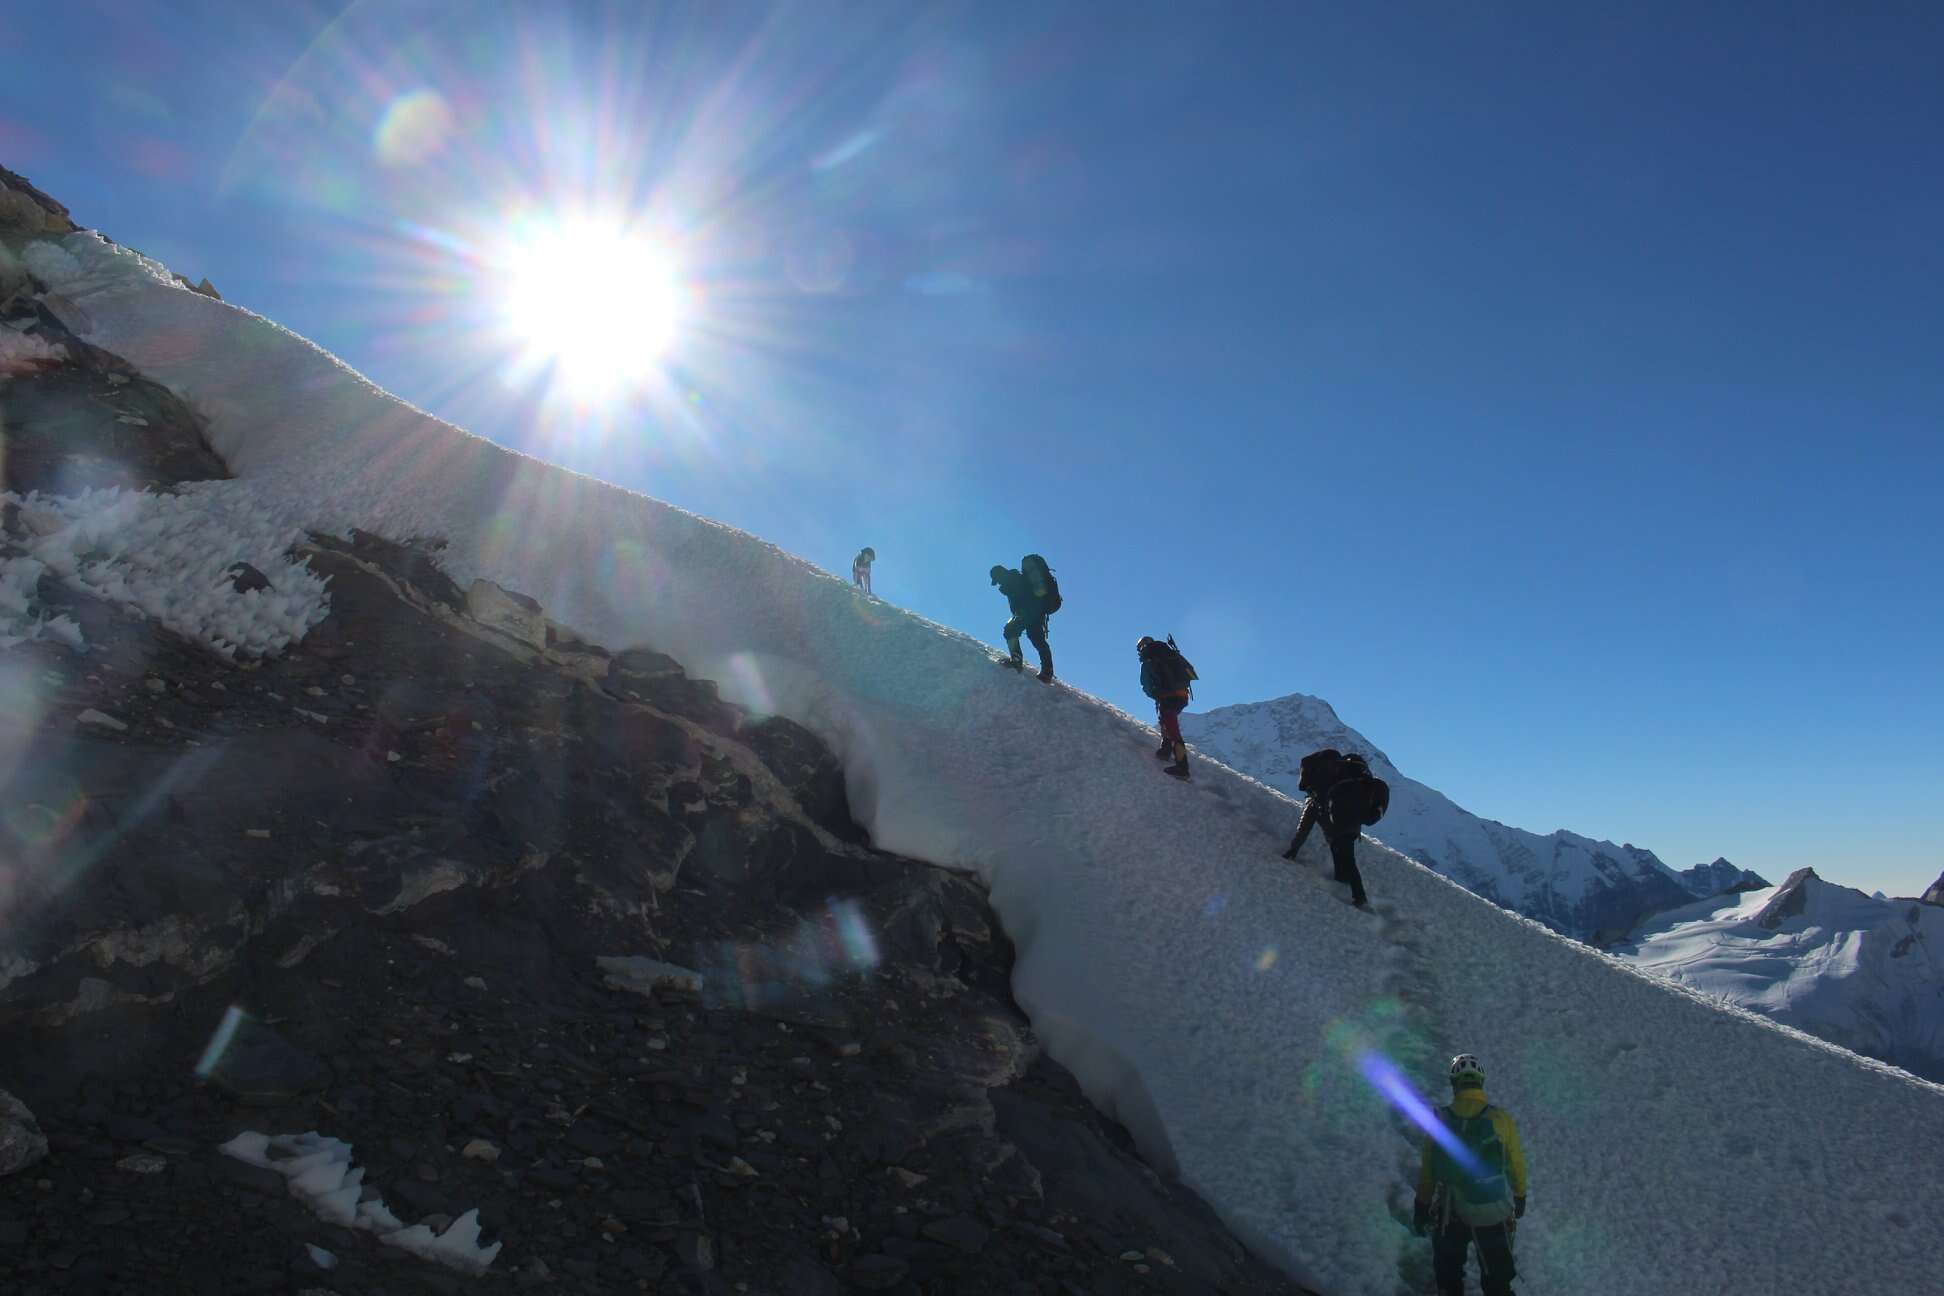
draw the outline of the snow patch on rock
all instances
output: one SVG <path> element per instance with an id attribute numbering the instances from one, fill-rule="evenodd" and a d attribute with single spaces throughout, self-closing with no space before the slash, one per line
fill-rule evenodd
<path id="1" fill-rule="evenodd" d="M 78 624 L 66 615 L 45 616 L 39 602 L 37 586 L 48 565 L 33 558 L 13 557 L 0 560 L 0 649 L 12 648 L 20 643 L 45 639 L 63 643 L 77 651 L 86 650 L 85 638 Z"/>
<path id="2" fill-rule="evenodd" d="M 139 612 L 229 658 L 274 656 L 301 638 L 329 612 L 325 582 L 289 553 L 302 537 L 301 529 L 273 516 L 236 482 L 197 482 L 171 494 L 106 487 L 69 496 L 3 494 L 0 500 L 19 508 L 22 534 L 14 537 L 33 562 L 9 559 L 0 578 L 0 636 L 61 638 L 79 647 L 79 628 L 30 621 L 29 591 L 45 570 L 71 585 Z M 273 588 L 238 590 L 228 573 L 240 561 L 265 573 Z"/>
<path id="3" fill-rule="evenodd" d="M 0 325 L 0 380 L 44 365 L 63 362 L 67 358 L 65 348 L 58 344 L 48 342 L 38 336 L 22 333 L 8 326 Z"/>
<path id="4" fill-rule="evenodd" d="M 380 1242 L 466 1273 L 484 1274 L 499 1253 L 502 1242 L 481 1248 L 477 1208 L 466 1211 L 439 1234 L 423 1223 L 407 1227 L 375 1196 L 365 1201 L 364 1171 L 352 1165 L 350 1144 L 314 1131 L 296 1135 L 267 1135 L 246 1130 L 218 1149 L 236 1160 L 283 1174 L 290 1193 L 327 1222 L 375 1233 Z"/>

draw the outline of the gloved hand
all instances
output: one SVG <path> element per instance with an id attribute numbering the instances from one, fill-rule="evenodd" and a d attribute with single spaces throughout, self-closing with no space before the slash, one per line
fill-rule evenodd
<path id="1" fill-rule="evenodd" d="M 1526 1209 L 1526 1198 L 1523 1196 L 1518 1196 L 1514 1198 L 1515 1219 L 1522 1219 Z"/>
<path id="2" fill-rule="evenodd" d="M 1424 1236 L 1428 1230 L 1430 1222 L 1430 1206 L 1428 1202 L 1420 1199 L 1414 1202 L 1412 1225 L 1413 1232 L 1418 1236 Z"/>

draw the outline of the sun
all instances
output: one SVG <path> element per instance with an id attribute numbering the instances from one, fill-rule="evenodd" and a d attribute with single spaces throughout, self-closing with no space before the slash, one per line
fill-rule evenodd
<path id="1" fill-rule="evenodd" d="M 503 259 L 501 314 L 508 333 L 520 350 L 525 367 L 550 368 L 557 383 L 578 400 L 610 399 L 654 374 L 681 326 L 682 284 L 676 263 L 665 246 L 623 226 L 577 220 L 534 228 L 513 241 Z"/>

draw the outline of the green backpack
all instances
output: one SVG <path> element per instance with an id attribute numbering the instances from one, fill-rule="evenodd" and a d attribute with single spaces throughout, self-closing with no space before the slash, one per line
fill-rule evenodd
<path id="1" fill-rule="evenodd" d="M 1484 1226 L 1502 1223 L 1514 1217 L 1512 1194 L 1507 1170 L 1508 1155 L 1492 1119 L 1495 1109 L 1488 1105 L 1473 1117 L 1459 1116 L 1449 1106 L 1437 1109 L 1439 1118 L 1457 1137 L 1473 1157 L 1473 1169 L 1459 1164 L 1439 1142 L 1432 1140 L 1433 1178 L 1442 1187 L 1453 1212 L 1466 1225 Z"/>

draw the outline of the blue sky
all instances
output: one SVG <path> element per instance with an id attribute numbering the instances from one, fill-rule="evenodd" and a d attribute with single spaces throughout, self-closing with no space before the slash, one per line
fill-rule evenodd
<path id="1" fill-rule="evenodd" d="M 1133 640 L 1173 631 L 1201 669 L 1198 706 L 1318 693 L 1412 774 L 1489 818 L 1647 845 L 1678 867 L 1723 854 L 1777 879 L 1802 864 L 1849 884 L 1913 894 L 1944 869 L 1944 522 L 1943 10 L 1933 5 L 1394 6 L 1109 4 L 504 5 L 372 2 L 353 5 L 75 4 L 0 19 L 13 70 L 0 86 L 0 156 L 104 232 L 319 342 L 386 387 L 473 430 L 756 532 L 837 572 L 868 542 L 884 597 L 996 641 L 1005 610 L 983 572 L 1033 549 L 1051 557 L 1068 597 L 1053 634 L 1061 674 L 1141 715 Z M 590 208 L 628 213 L 678 263 L 684 319 L 648 377 L 596 401 L 509 357 L 497 240 L 507 229 Z"/>

